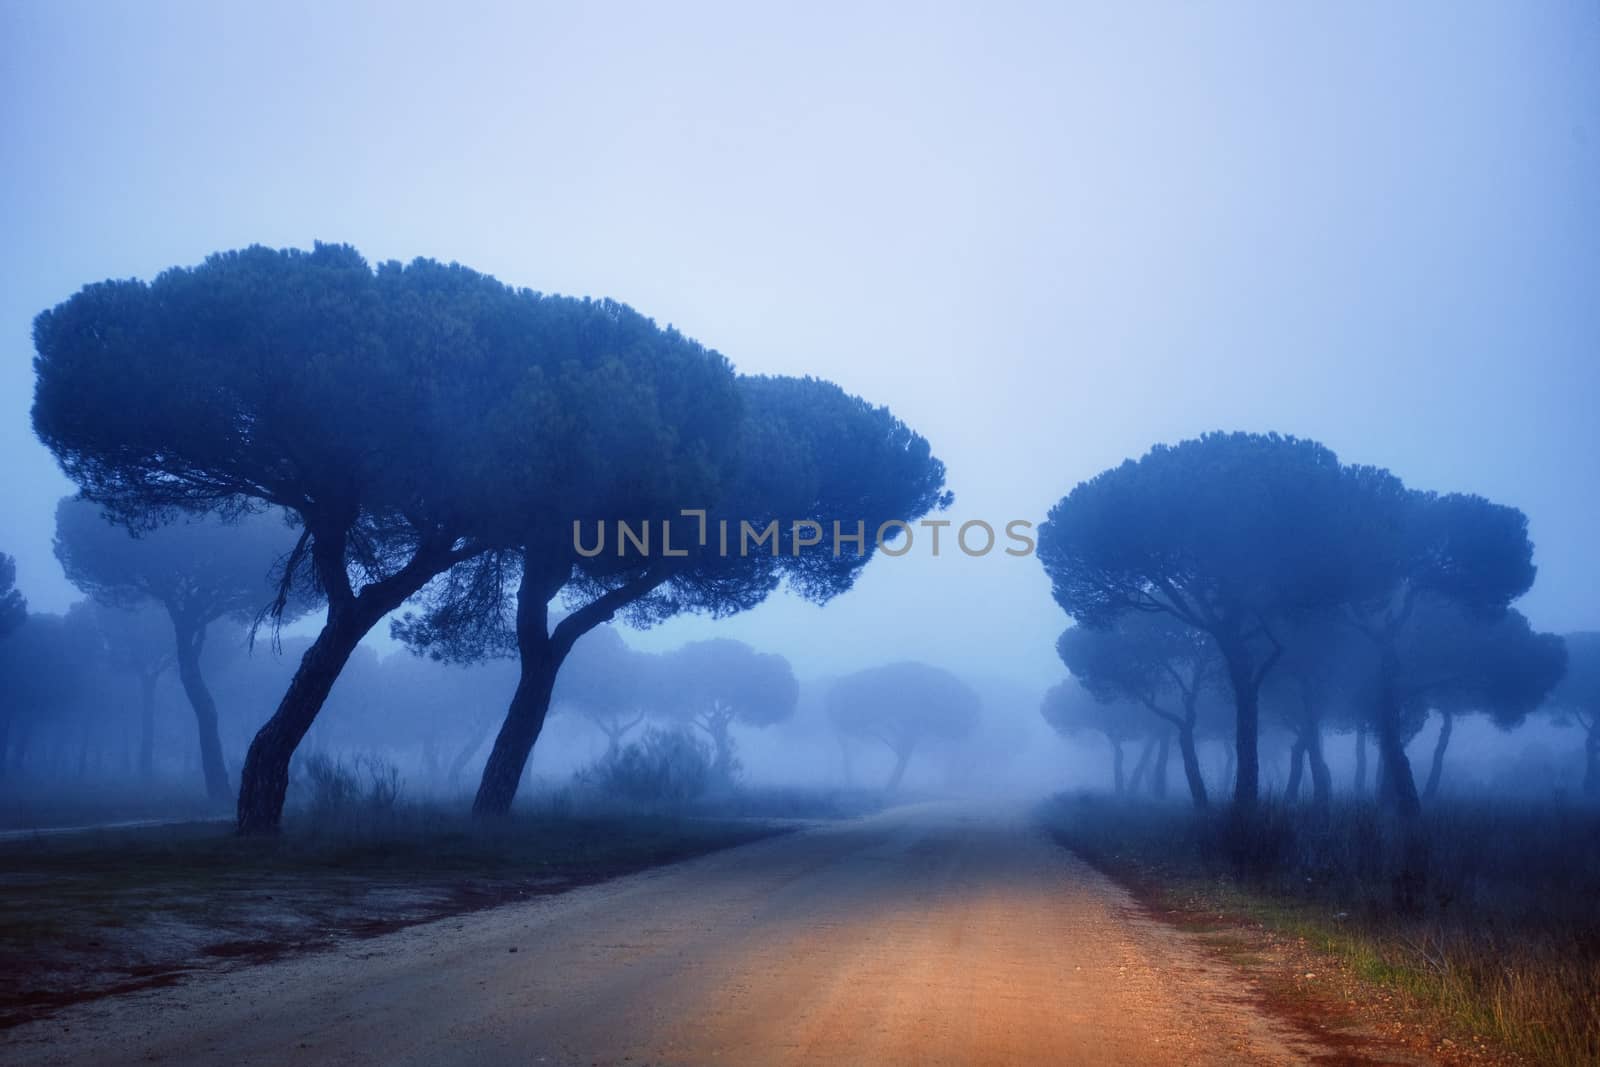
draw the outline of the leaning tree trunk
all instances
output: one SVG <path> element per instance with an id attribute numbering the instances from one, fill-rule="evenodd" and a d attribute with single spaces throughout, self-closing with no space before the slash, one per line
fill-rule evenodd
<path id="1" fill-rule="evenodd" d="M 452 760 L 446 774 L 447 785 L 453 792 L 461 774 L 472 757 L 481 747 L 493 725 L 492 720 L 486 718 L 473 732 L 468 743 L 460 749 Z"/>
<path id="2" fill-rule="evenodd" d="M 1207 792 L 1197 753 L 1193 724 L 1189 723 L 1179 727 L 1178 738 L 1181 757 L 1193 804 L 1196 809 L 1205 810 L 1208 805 Z"/>
<path id="3" fill-rule="evenodd" d="M 895 750 L 896 762 L 890 777 L 886 783 L 885 790 L 888 794 L 897 792 L 914 752 L 914 745 L 907 745 Z"/>
<path id="4" fill-rule="evenodd" d="M 547 605 L 570 578 L 570 567 L 544 558 L 531 546 L 525 546 L 517 599 L 516 630 L 521 668 L 518 686 L 486 764 L 472 810 L 475 817 L 492 817 L 508 814 L 527 760 L 546 720 L 557 672 L 576 639 L 595 627 L 612 619 L 617 611 L 656 588 L 672 574 L 669 570 L 650 570 L 610 590 L 565 617 L 551 633 Z"/>
<path id="5" fill-rule="evenodd" d="M 555 678 L 571 648 L 571 640 L 557 641 L 550 633 L 550 600 L 566 582 L 566 573 L 543 574 L 533 552 L 524 552 L 521 583 L 517 585 L 517 656 L 522 668 L 504 720 L 483 769 L 476 797 L 472 798 L 472 814 L 479 819 L 492 819 L 509 814 L 526 766 L 550 709 L 550 696 L 555 690 Z"/>
<path id="6" fill-rule="evenodd" d="M 1453 714 L 1447 711 L 1441 711 L 1442 721 L 1438 737 L 1434 746 L 1429 774 L 1423 792 L 1423 798 L 1431 800 L 1436 796 L 1440 785 L 1445 754 L 1451 738 L 1453 723 Z"/>
<path id="7" fill-rule="evenodd" d="M 1306 738 L 1308 764 L 1310 769 L 1313 789 L 1313 803 L 1317 808 L 1326 809 L 1331 803 L 1332 783 L 1330 770 L 1324 755 L 1321 729 L 1319 724 L 1313 723 Z"/>
<path id="8" fill-rule="evenodd" d="M 1225 745 L 1225 760 L 1222 778 L 1224 790 L 1231 789 L 1236 779 L 1235 774 L 1237 766 L 1237 757 L 1235 748 L 1231 745 Z"/>
<path id="9" fill-rule="evenodd" d="M 1156 760 L 1153 766 L 1150 787 L 1151 794 L 1158 799 L 1164 799 L 1167 794 L 1168 764 L 1170 752 L 1171 730 L 1162 732 L 1159 743 Z"/>
<path id="10" fill-rule="evenodd" d="M 1284 795 L 1286 801 L 1292 803 L 1296 801 L 1298 797 L 1307 749 L 1307 745 L 1301 738 L 1297 737 L 1290 750 L 1290 768 Z"/>
<path id="11" fill-rule="evenodd" d="M 224 761 L 218 728 L 218 718 L 214 700 L 205 683 L 200 670 L 200 655 L 206 635 L 206 624 L 182 620 L 175 614 L 173 618 L 175 628 L 179 677 L 196 719 L 201 766 L 208 797 L 211 801 L 221 804 L 232 800 L 232 793 Z"/>
<path id="12" fill-rule="evenodd" d="M 1121 741 L 1113 739 L 1108 739 L 1112 748 L 1113 758 L 1114 790 L 1115 795 L 1122 796 L 1125 791 L 1124 768 L 1124 753 Z"/>
<path id="13" fill-rule="evenodd" d="M 1129 793 L 1138 794 L 1156 746 L 1156 740 L 1155 735 L 1147 737 L 1134 768 L 1133 773 L 1127 787 Z"/>
<path id="14" fill-rule="evenodd" d="M 330 608 L 328 621 L 305 655 L 276 711 L 254 736 L 242 768 L 237 810 L 237 828 L 242 835 L 274 833 L 279 829 L 289 778 L 289 766 L 295 750 L 311 726 L 348 659 L 376 618 L 366 625 L 347 608 L 336 611 Z"/>
<path id="15" fill-rule="evenodd" d="M 547 718 L 556 677 L 564 657 L 548 632 L 548 599 L 525 569 L 518 595 L 516 626 L 521 670 L 519 682 L 484 769 L 472 810 L 474 817 L 499 817 L 509 813 L 530 754 Z"/>
<path id="16" fill-rule="evenodd" d="M 1410 820 L 1420 815 L 1420 800 L 1401 733 L 1401 707 L 1393 684 L 1394 667 L 1386 663 L 1378 700 L 1376 728 L 1379 752 L 1382 764 L 1381 792 L 1386 801 L 1404 818 Z"/>
<path id="17" fill-rule="evenodd" d="M 288 786 L 290 761 L 314 721 L 351 654 L 372 627 L 455 561 L 449 550 L 436 544 L 420 547 L 401 569 L 355 593 L 350 586 L 345 560 L 348 532 L 311 538 L 310 553 L 319 580 L 329 600 L 325 626 L 304 656 L 278 708 L 252 739 L 241 772 L 237 811 L 237 832 L 247 835 L 275 833 L 279 828 Z"/>

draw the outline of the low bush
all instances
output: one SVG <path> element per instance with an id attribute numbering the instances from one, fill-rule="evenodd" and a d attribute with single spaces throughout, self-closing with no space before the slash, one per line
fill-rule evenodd
<path id="1" fill-rule="evenodd" d="M 682 807 L 702 797 L 712 787 L 714 777 L 713 756 L 710 746 L 688 730 L 652 727 L 639 739 L 620 748 L 578 773 L 577 781 L 584 787 L 606 796 L 644 807 Z"/>
<path id="2" fill-rule="evenodd" d="M 292 782 L 301 805 L 314 820 L 320 822 L 355 815 L 389 815 L 399 806 L 404 784 L 395 765 L 374 755 L 357 755 L 349 762 L 321 753 L 314 753 L 296 761 Z"/>

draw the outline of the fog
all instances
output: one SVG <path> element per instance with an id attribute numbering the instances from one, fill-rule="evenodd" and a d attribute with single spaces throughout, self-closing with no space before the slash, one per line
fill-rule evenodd
<path id="1" fill-rule="evenodd" d="M 946 462 L 955 521 L 1038 522 L 1072 485 L 1149 447 L 1221 428 L 1296 433 L 1433 490 L 1476 492 L 1527 513 L 1540 577 L 1517 606 L 1542 631 L 1593 630 L 1599 434 L 1585 399 L 1599 389 L 1600 314 L 1589 290 L 1600 264 L 1595 11 L 1577 4 L 1540 9 L 1357 6 L 1334 11 L 1012 8 L 996 13 L 831 10 L 802 16 L 711 7 L 670 14 L 643 6 L 440 15 L 423 9 L 299 6 L 258 13 L 177 5 L 141 13 L 70 4 L 5 9 L 5 120 L 4 227 L 0 444 L 6 458 L 1 540 L 33 612 L 62 613 L 80 598 L 52 552 L 54 502 L 74 489 L 29 428 L 31 319 L 92 279 L 153 275 L 223 248 L 349 240 L 372 260 L 436 255 L 542 291 L 617 297 L 727 354 L 741 373 L 815 374 L 895 410 Z M 1035 558 L 927 551 L 878 557 L 849 592 L 823 607 L 782 595 L 726 620 L 686 614 L 625 637 L 656 653 L 717 635 L 785 656 L 807 688 L 878 663 L 916 659 L 945 666 L 984 689 L 986 743 L 1020 769 L 1004 778 L 1042 788 L 1086 777 L 1037 717 L 1039 696 L 1064 673 L 1052 645 L 1066 621 Z M 741 740 L 748 773 L 775 781 L 842 774 L 835 746 L 805 713 Z M 220 701 L 230 766 L 272 705 Z M 595 753 L 579 732 L 541 740 L 537 765 L 559 775 Z M 383 625 L 366 642 L 385 665 L 405 655 Z M 316 633 L 315 615 L 285 628 L 287 650 Z M 181 715 L 171 677 L 159 687 L 160 717 Z M 1489 758 L 1507 746 L 1492 734 L 1460 746 Z M 258 640 L 250 668 L 285 673 Z M 910 781 L 936 781 L 932 759 Z"/>
<path id="2" fill-rule="evenodd" d="M 1577 1064 L 1600 1059 L 1600 661 L 1600 299 L 1600 8 L 1592 3 L 814 5 L 67 2 L 0 4 L 0 866 L 0 1028 L 15 1061 L 891 1063 L 1475 1062 Z"/>
<path id="3" fill-rule="evenodd" d="M 50 553 L 50 509 L 70 488 L 29 429 L 31 318 L 93 279 L 145 276 L 225 248 L 348 240 L 373 260 L 432 255 L 545 291 L 615 297 L 727 354 L 743 373 L 817 374 L 896 412 L 947 462 L 957 519 L 1035 520 L 1077 482 L 1149 447 L 1215 429 L 1281 430 L 1323 441 L 1347 461 L 1382 464 L 1417 486 L 1482 493 L 1528 513 L 1542 577 L 1521 606 L 1542 629 L 1594 629 L 1596 495 L 1600 433 L 1581 398 L 1597 392 L 1597 182 L 1600 20 L 1588 5 L 1351 7 L 1315 12 L 1013 6 L 1001 12 L 823 9 L 785 14 L 712 6 L 668 13 L 644 5 L 443 14 L 423 7 L 288 5 L 257 13 L 178 4 L 141 12 L 65 3 L 4 10 L 3 272 L 0 276 L 0 430 L 7 501 L 0 536 L 36 609 L 61 612 L 75 597 Z M 845 672 L 885 659 L 919 658 L 1044 686 L 1054 679 L 1059 611 L 1030 559 L 883 558 L 825 612 L 784 597 L 713 627 L 684 618 L 637 638 L 662 649 L 715 632 L 786 652 L 806 676 Z"/>

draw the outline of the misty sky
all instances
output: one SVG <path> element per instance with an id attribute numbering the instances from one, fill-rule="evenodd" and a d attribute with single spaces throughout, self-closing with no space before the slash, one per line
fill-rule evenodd
<path id="1" fill-rule="evenodd" d="M 71 490 L 31 431 L 31 318 L 88 282 L 193 264 L 215 249 L 346 240 L 373 260 L 433 255 L 546 291 L 616 297 L 722 351 L 743 371 L 821 375 L 892 409 L 934 443 L 958 499 L 949 519 L 1039 519 L 1075 483 L 1151 445 L 1217 429 L 1278 430 L 1323 440 L 1346 460 L 1387 465 L 1414 487 L 1476 491 L 1529 513 L 1541 576 L 1522 606 L 1542 629 L 1600 629 L 1600 428 L 1600 4 L 1584 3 L 1088 6 L 787 5 L 562 6 L 25 3 L 0 1 L 0 550 L 18 556 L 19 583 L 36 610 L 60 610 L 75 597 L 49 550 L 55 499 Z M 678 621 L 635 641 L 659 648 L 716 630 L 789 655 L 804 675 L 910 656 L 974 673 L 1045 681 L 1062 673 L 1052 645 L 1064 622 L 1035 559 L 930 557 L 874 560 L 854 591 L 823 610 L 783 598 L 730 622 Z"/>

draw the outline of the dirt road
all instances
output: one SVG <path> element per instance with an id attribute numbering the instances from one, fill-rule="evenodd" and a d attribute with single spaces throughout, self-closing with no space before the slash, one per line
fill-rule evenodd
<path id="1" fill-rule="evenodd" d="M 0 1035 L 0 1059 L 8 1063 L 445 1064 L 919 1064 L 1300 1063 L 1324 1052 L 1254 1007 L 1238 973 L 1209 957 L 1186 936 L 1141 917 L 1123 892 L 1036 831 L 1020 816 L 928 807 L 787 835 L 556 897 L 432 924 L 318 954 L 99 1002 Z"/>

